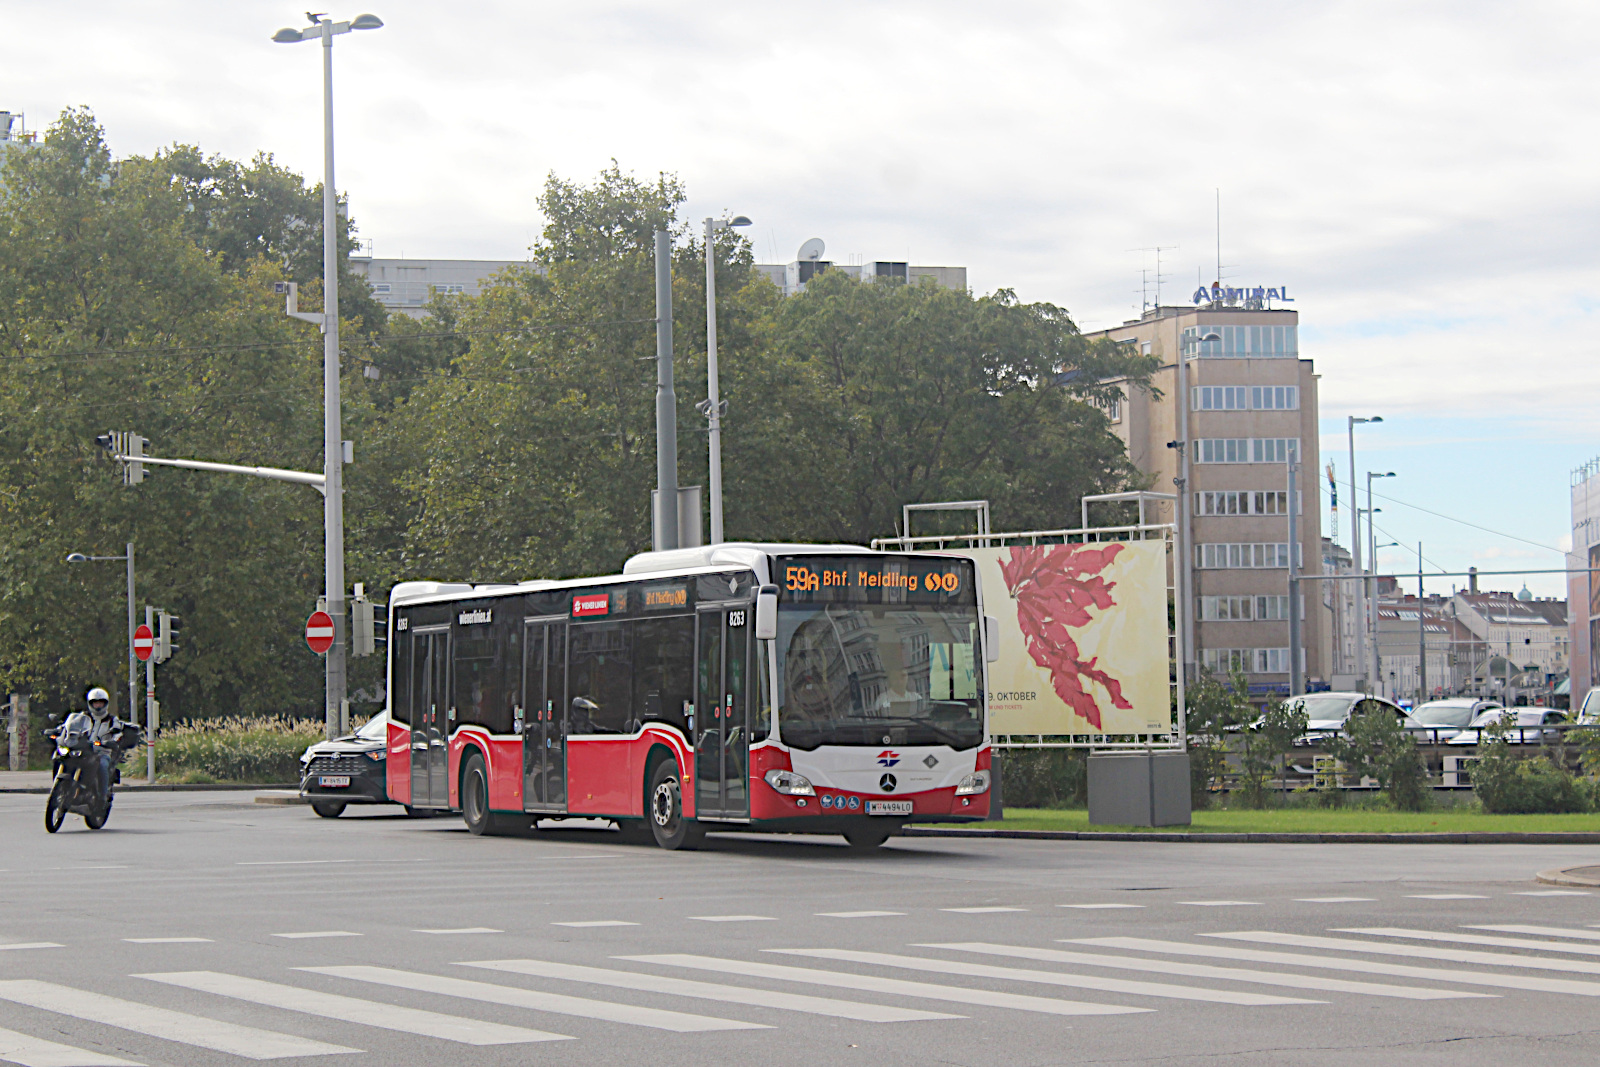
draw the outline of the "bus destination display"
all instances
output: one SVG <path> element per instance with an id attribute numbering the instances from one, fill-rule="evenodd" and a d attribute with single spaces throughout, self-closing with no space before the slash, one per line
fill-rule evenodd
<path id="1" fill-rule="evenodd" d="M 777 582 L 784 600 L 805 602 L 907 603 L 976 604 L 976 596 L 972 562 L 965 559 L 943 559 L 924 557 L 860 557 L 806 556 L 778 558 L 776 572 Z"/>

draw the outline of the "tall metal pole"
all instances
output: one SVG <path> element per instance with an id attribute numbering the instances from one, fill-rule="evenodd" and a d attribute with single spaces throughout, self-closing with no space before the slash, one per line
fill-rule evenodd
<path id="1" fill-rule="evenodd" d="M 1362 565 L 1360 508 L 1356 488 L 1353 428 L 1355 424 L 1355 416 L 1347 416 L 1347 426 L 1349 441 L 1349 475 L 1351 510 L 1355 520 L 1352 524 L 1353 569 L 1357 575 L 1364 575 Z M 1354 626 L 1356 642 L 1356 665 L 1361 687 L 1365 690 L 1367 679 L 1365 632 L 1366 619 L 1365 576 L 1357 584 L 1355 622 L 1359 622 L 1359 630 Z"/>
<path id="2" fill-rule="evenodd" d="M 1183 349 L 1180 332 L 1177 370 L 1179 475 L 1176 481 L 1178 496 L 1175 519 L 1177 523 L 1175 551 L 1176 560 L 1178 606 L 1181 617 L 1179 624 L 1182 633 L 1180 670 L 1186 677 L 1197 660 L 1194 625 L 1191 526 L 1192 483 L 1190 457 L 1188 452 L 1189 436 L 1188 412 L 1190 403 L 1187 366 L 1188 358 Z"/>
<path id="3" fill-rule="evenodd" d="M 1289 454 L 1287 466 L 1287 498 L 1289 629 L 1290 697 L 1301 695 L 1303 688 L 1300 658 L 1301 634 L 1296 557 L 1296 550 L 1298 546 L 1296 505 L 1298 456 L 1297 450 Z"/>
<path id="4" fill-rule="evenodd" d="M 134 652 L 133 642 L 136 624 L 135 589 L 135 546 L 131 542 L 126 544 L 127 588 L 128 667 L 128 722 L 138 722 L 138 706 L 137 659 Z"/>
<path id="5" fill-rule="evenodd" d="M 1376 575 L 1375 517 L 1372 503 L 1371 476 L 1372 472 L 1368 472 L 1367 483 L 1367 506 L 1368 554 L 1369 574 L 1365 576 L 1363 583 L 1366 599 L 1366 615 L 1364 619 L 1364 629 L 1371 639 L 1373 671 L 1379 695 L 1384 695 L 1381 654 L 1379 640 Z"/>
<path id="6" fill-rule="evenodd" d="M 722 543 L 724 539 L 721 449 L 720 433 L 721 425 L 717 339 L 714 227 L 714 219 L 707 217 L 705 221 L 705 248 L 707 327 L 707 349 L 709 444 L 710 526 L 710 540 L 712 544 Z"/>
<path id="7" fill-rule="evenodd" d="M 153 785 L 155 781 L 155 749 L 158 726 L 156 715 L 155 686 L 155 675 L 156 663 L 153 653 L 145 662 L 146 676 L 145 734 L 147 745 L 147 782 Z M 155 626 L 155 609 L 147 604 L 145 610 L 145 625 L 154 632 Z"/>
<path id="8" fill-rule="evenodd" d="M 1418 706 L 1426 700 L 1427 687 L 1426 656 L 1426 637 L 1422 545 L 1419 541 L 1418 546 L 1418 591 L 1419 623 L 1419 663 Z"/>
<path id="9" fill-rule="evenodd" d="M 658 485 L 656 515 L 658 551 L 679 548 L 676 402 L 673 379 L 672 302 L 671 283 L 671 237 L 666 230 L 657 230 L 654 234 L 658 380 L 656 400 Z"/>
<path id="10" fill-rule="evenodd" d="M 346 697 L 346 671 L 344 585 L 344 538 L 342 504 L 342 446 L 338 291 L 338 224 L 334 164 L 332 53 L 334 24 L 330 19 L 319 24 L 322 36 L 324 87 L 324 136 L 325 166 L 323 187 L 324 271 L 324 392 L 325 584 L 326 610 L 334 621 L 335 637 L 325 662 L 325 722 L 329 740 L 340 734 Z"/>

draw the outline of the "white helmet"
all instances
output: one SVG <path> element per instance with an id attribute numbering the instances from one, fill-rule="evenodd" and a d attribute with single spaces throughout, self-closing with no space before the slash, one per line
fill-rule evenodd
<path id="1" fill-rule="evenodd" d="M 110 700 L 108 692 L 104 688 L 96 687 L 88 691 L 86 698 L 91 714 L 97 719 L 105 716 Z M 98 701 L 99 707 L 95 706 Z"/>

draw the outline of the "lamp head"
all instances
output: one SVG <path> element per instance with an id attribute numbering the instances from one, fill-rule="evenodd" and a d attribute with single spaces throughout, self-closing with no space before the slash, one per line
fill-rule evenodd
<path id="1" fill-rule="evenodd" d="M 369 13 L 358 15 L 350 24 L 351 30 L 369 30 L 381 28 L 384 24 L 380 18 L 375 15 Z"/>
<path id="2" fill-rule="evenodd" d="M 728 221 L 728 225 L 735 227 L 746 227 L 752 225 L 752 221 L 747 216 L 739 215 Z"/>
<path id="3" fill-rule="evenodd" d="M 71 563 L 81 563 L 89 561 L 87 556 L 79 552 L 71 552 L 66 558 L 66 562 Z"/>
<path id="4" fill-rule="evenodd" d="M 285 27 L 279 30 L 272 36 L 272 40 L 277 43 L 296 43 L 303 40 L 304 36 L 300 30 Z"/>

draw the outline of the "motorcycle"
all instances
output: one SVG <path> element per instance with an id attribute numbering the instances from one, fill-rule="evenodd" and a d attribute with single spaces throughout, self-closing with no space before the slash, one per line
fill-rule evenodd
<path id="1" fill-rule="evenodd" d="M 93 741 L 94 722 L 86 712 L 74 712 L 61 725 L 46 734 L 55 744 L 52 756 L 53 786 L 47 802 L 45 826 L 48 833 L 57 833 L 68 813 L 81 815 L 90 829 L 97 830 L 104 826 L 109 817 L 113 801 L 112 786 L 120 782 L 120 762 L 124 751 L 140 744 L 140 729 L 131 723 L 119 723 L 119 734 L 106 742 Z M 98 751 L 110 747 L 113 751 L 113 761 L 103 803 L 97 798 L 94 783 L 95 763 L 100 757 Z"/>

